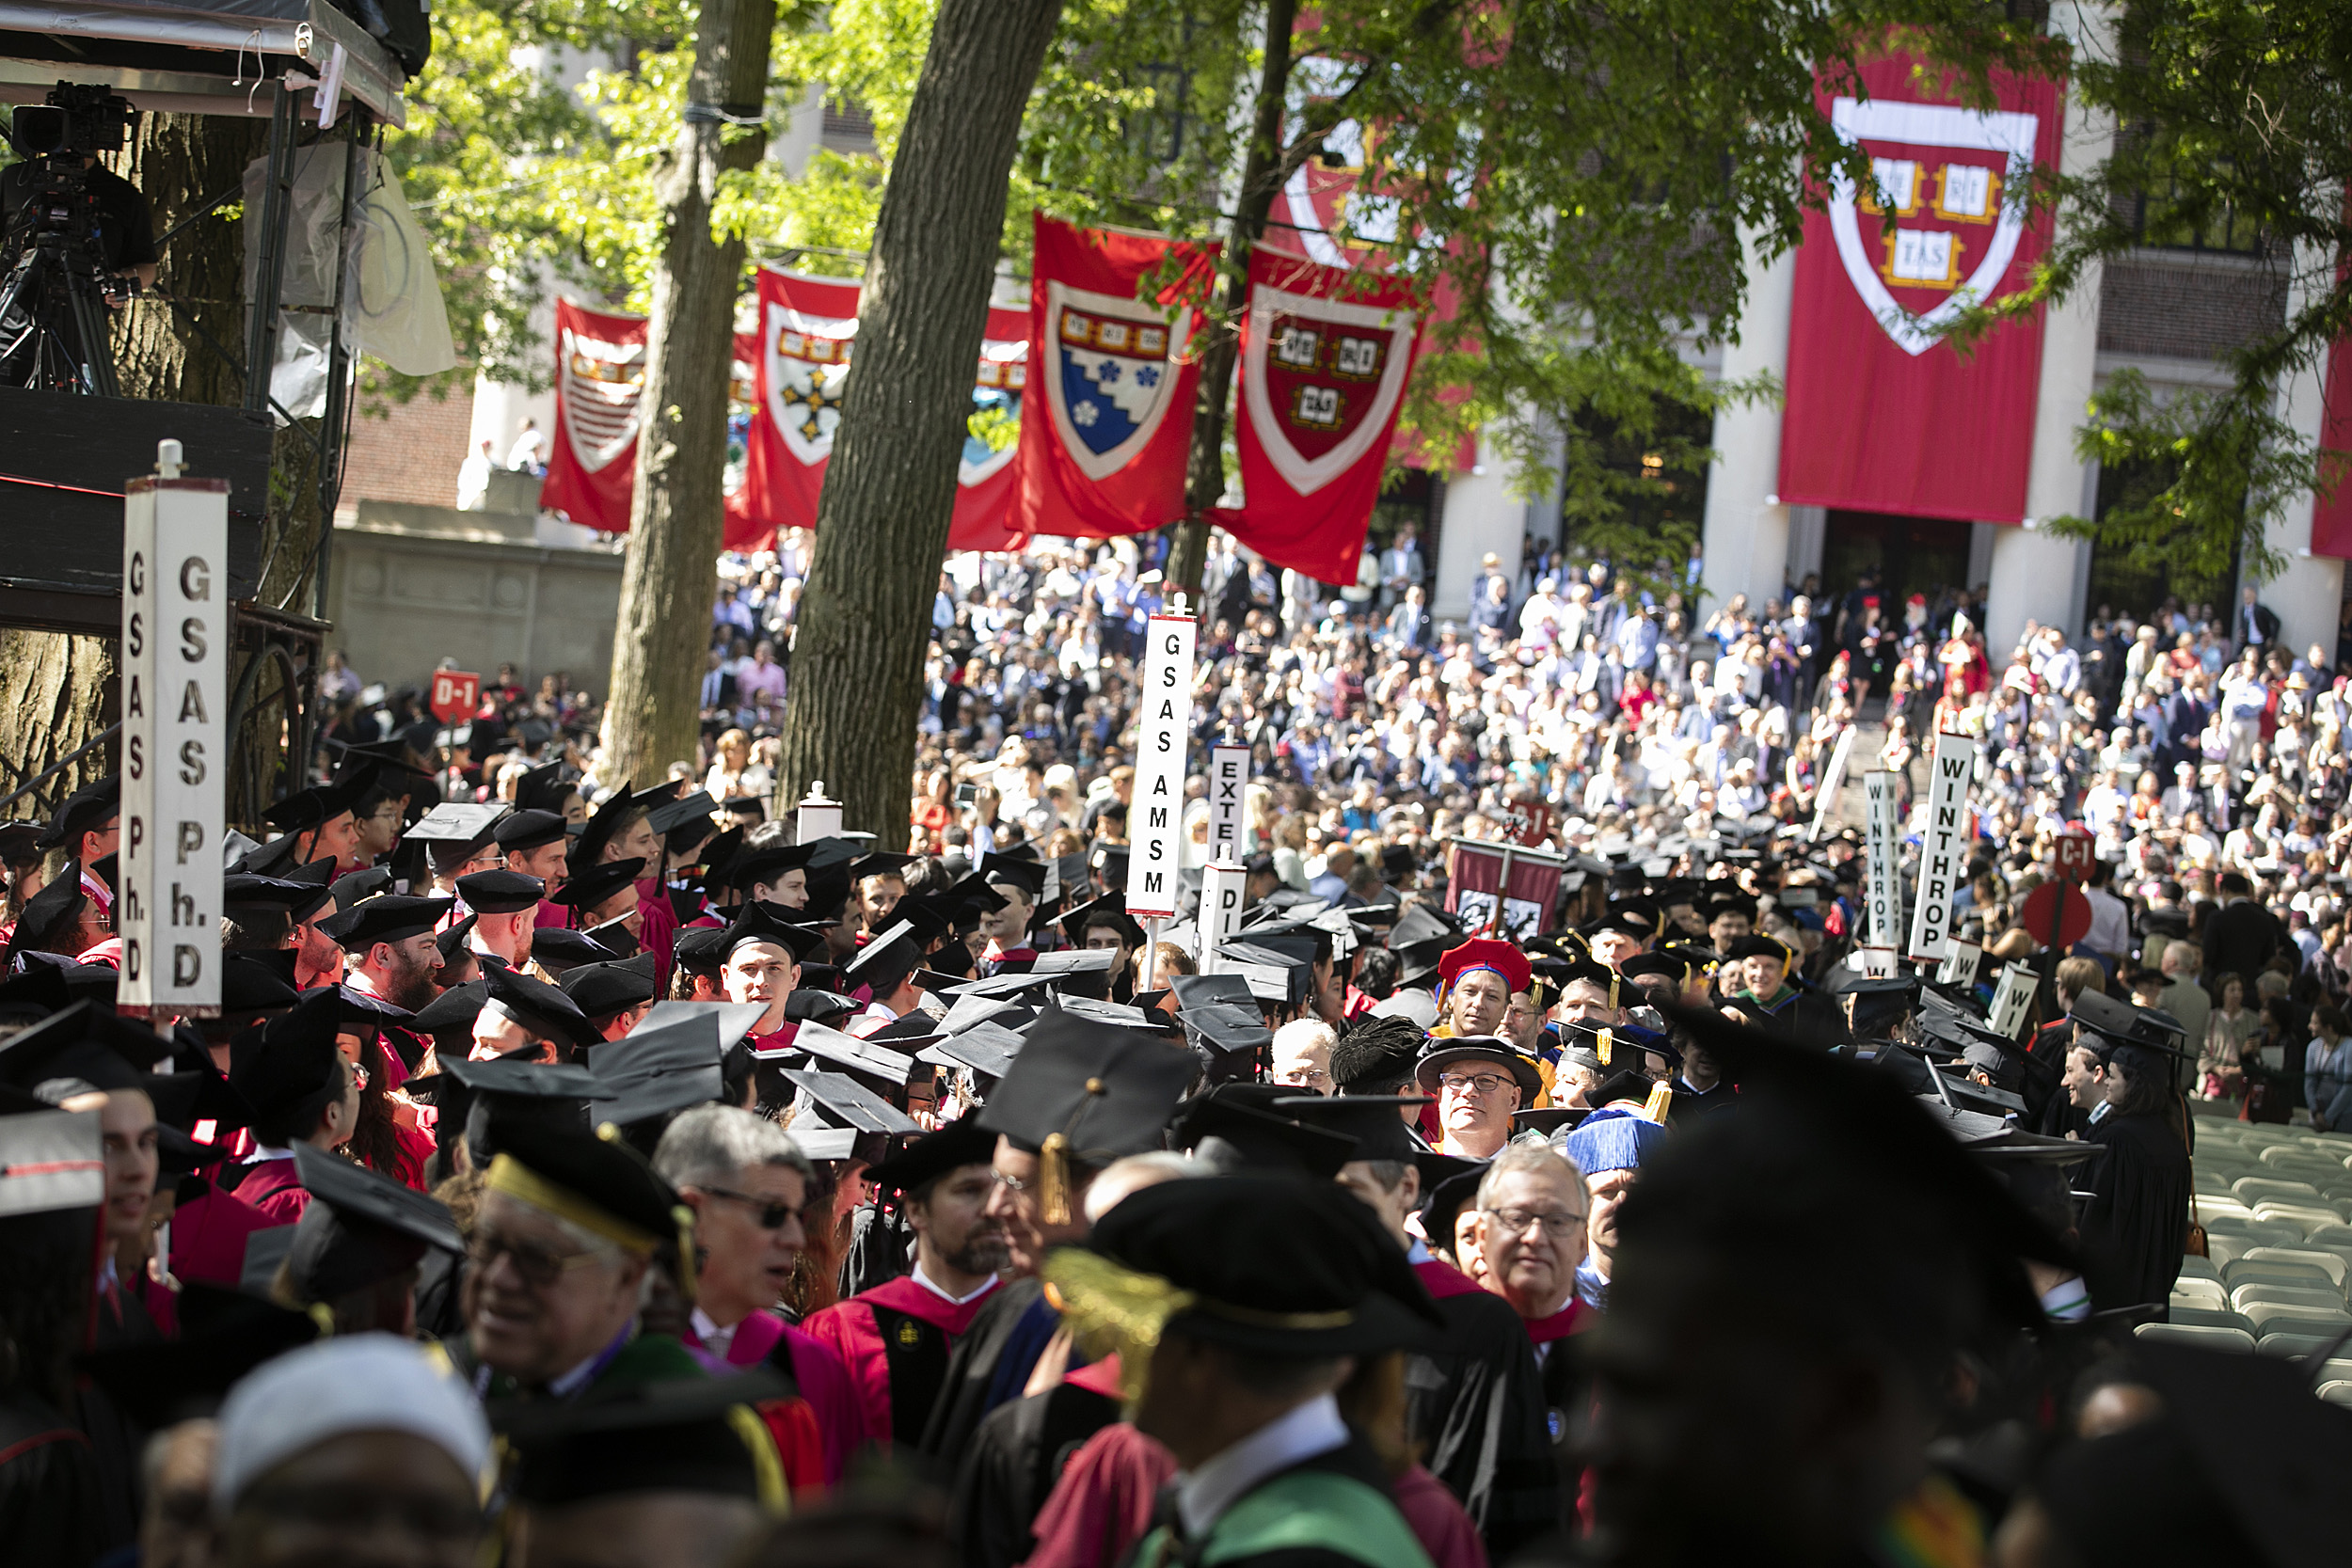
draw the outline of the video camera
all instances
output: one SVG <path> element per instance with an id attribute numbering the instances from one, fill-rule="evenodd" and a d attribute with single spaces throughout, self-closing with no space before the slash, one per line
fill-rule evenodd
<path id="1" fill-rule="evenodd" d="M 75 84 L 60 81 L 40 105 L 24 105 L 15 111 L 11 137 L 26 159 L 78 158 L 119 150 L 127 144 L 135 112 L 129 100 L 108 91 L 103 84 Z"/>

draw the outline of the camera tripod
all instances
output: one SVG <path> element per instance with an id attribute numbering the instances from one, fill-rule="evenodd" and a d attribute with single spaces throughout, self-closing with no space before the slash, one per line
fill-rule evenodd
<path id="1" fill-rule="evenodd" d="M 120 395 L 111 351 L 103 283 L 96 261 L 68 232 L 40 232 L 12 247 L 19 257 L 0 290 L 0 384 L 32 389 L 110 397 Z"/>

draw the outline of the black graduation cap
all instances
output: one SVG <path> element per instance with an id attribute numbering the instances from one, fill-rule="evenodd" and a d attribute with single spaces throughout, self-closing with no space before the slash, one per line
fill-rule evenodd
<path id="1" fill-rule="evenodd" d="M 723 1496 L 749 1499 L 776 1513 L 788 1506 L 781 1473 L 757 1413 L 763 1402 L 791 1398 L 793 1385 L 765 1367 L 732 1375 L 645 1382 L 590 1400 L 568 1402 L 518 1399 L 491 1402 L 485 1409 L 490 1424 L 515 1457 L 510 1496 L 527 1508 L 552 1508 L 650 1491 Z"/>
<path id="2" fill-rule="evenodd" d="M 1900 976 L 1867 976 L 1848 971 L 1834 989 L 1851 1029 L 1858 1038 L 1882 1037 L 1919 1005 L 1920 989 L 1915 979 Z"/>
<path id="3" fill-rule="evenodd" d="M 853 884 L 868 877 L 898 875 L 920 857 L 908 853 L 886 851 L 870 851 L 850 862 L 847 868 Z"/>
<path id="4" fill-rule="evenodd" d="M 1124 1155 L 1159 1147 L 1161 1130 L 1194 1074 L 1193 1053 L 1142 1031 L 1104 1028 L 1057 1010 L 1044 1015 L 1029 1029 L 1022 1051 L 979 1116 L 980 1124 L 1043 1156 L 1048 1223 L 1067 1223 L 1068 1166 L 1073 1164 L 1100 1166 Z M 1053 1201 L 1057 1180 L 1061 1183 L 1062 1202 Z"/>
<path id="5" fill-rule="evenodd" d="M 664 783 L 644 791 L 631 793 L 632 781 L 625 783 L 599 805 L 581 832 L 571 857 L 580 866 L 595 867 L 608 844 L 637 816 L 648 814 L 659 805 L 675 799 L 675 784 Z"/>
<path id="6" fill-rule="evenodd" d="M 899 1017 L 860 1037 L 902 1053 L 909 1052 L 944 1037 L 945 1033 L 936 1018 L 925 1011 L 918 1009 Z"/>
<path id="7" fill-rule="evenodd" d="M 332 895 L 328 890 L 311 882 L 247 874 L 225 874 L 222 882 L 223 911 L 233 918 L 258 911 L 278 911 L 294 920 L 293 911 L 298 906 L 317 907 Z"/>
<path id="8" fill-rule="evenodd" d="M 1245 1169 L 1289 1171 L 1329 1181 L 1348 1161 L 1359 1157 L 1353 1135 L 1308 1124 L 1272 1107 L 1276 1101 L 1292 1098 L 1286 1085 L 1232 1082 L 1217 1085 L 1178 1104 L 1169 1126 L 1174 1142 L 1222 1175 Z"/>
<path id="9" fill-rule="evenodd" d="M 589 1019 L 608 1018 L 626 1009 L 655 1000 L 660 990 L 649 953 L 628 959 L 571 966 L 560 976 L 559 987 Z"/>
<path id="10" fill-rule="evenodd" d="M 373 787 L 381 768 L 372 761 L 337 784 L 312 786 L 294 793 L 265 810 L 262 816 L 269 825 L 290 835 L 316 829 L 351 811 L 358 800 Z"/>
<path id="11" fill-rule="evenodd" d="M 674 853 L 697 845 L 716 833 L 716 825 L 709 820 L 718 803 L 705 791 L 699 789 L 683 798 L 665 800 L 649 806 L 646 821 L 653 832 L 664 837 L 666 847 Z M 676 842 L 668 842 L 673 834 L 678 835 Z"/>
<path id="12" fill-rule="evenodd" d="M 1273 1034 L 1254 1006 L 1244 1008 L 1216 1003 L 1180 1010 L 1177 1020 L 1188 1038 L 1204 1050 L 1222 1055 L 1252 1052 L 1271 1044 Z"/>
<path id="13" fill-rule="evenodd" d="M 1033 907 L 1042 898 L 1046 877 L 1046 866 L 1033 859 L 1019 859 L 1006 853 L 991 852 L 984 855 L 977 870 L 979 876 L 989 884 L 999 887 L 1010 886 L 1020 889 Z"/>
<path id="14" fill-rule="evenodd" d="M 555 985 L 498 966 L 486 966 L 484 978 L 487 988 L 487 998 L 512 1013 L 524 1015 L 527 1028 L 533 1022 L 540 1025 L 539 1032 L 570 1040 L 574 1045 L 588 1049 L 601 1043 L 601 1037 L 572 999 Z"/>
<path id="15" fill-rule="evenodd" d="M 1564 1129 L 1575 1127 L 1591 1113 L 1591 1107 L 1563 1107 L 1530 1108 L 1512 1113 L 1515 1124 L 1549 1137 Z"/>
<path id="16" fill-rule="evenodd" d="M 869 1168 L 865 1177 L 882 1190 L 916 1194 L 930 1182 L 966 1166 L 990 1164 L 993 1156 L 998 1135 L 980 1127 L 974 1118 L 967 1117 L 911 1142 L 894 1157 Z"/>
<path id="17" fill-rule="evenodd" d="M 415 1014 L 407 1025 L 411 1030 L 438 1037 L 450 1035 L 469 1035 L 488 993 L 487 979 L 478 979 L 443 990 L 441 994 Z"/>
<path id="18" fill-rule="evenodd" d="M 740 854 L 745 831 L 741 826 L 730 828 L 713 837 L 704 850 L 701 875 L 697 879 L 702 887 L 714 895 L 733 883 L 732 867 Z"/>
<path id="19" fill-rule="evenodd" d="M 433 768 L 413 763 L 409 743 L 404 736 L 381 741 L 347 743 L 327 739 L 326 746 L 341 755 L 335 778 L 342 780 L 373 764 L 381 769 L 377 783 L 389 795 L 412 794 L 416 781 L 430 782 L 434 776 Z M 427 736 L 427 753 L 434 750 Z"/>
<path id="20" fill-rule="evenodd" d="M 404 841 L 413 840 L 426 845 L 436 866 L 447 868 L 462 863 L 492 841 L 497 828 L 511 809 L 501 802 L 480 803 L 453 801 L 437 804 L 403 834 Z"/>
<path id="21" fill-rule="evenodd" d="M 1588 938 L 1605 931 L 1626 935 L 1645 942 L 1658 934 L 1660 920 L 1656 908 L 1645 900 L 1625 900 L 1610 904 L 1600 918 L 1582 928 Z"/>
<path id="22" fill-rule="evenodd" d="M 793 990 L 787 998 L 785 1015 L 787 1021 L 796 1022 L 820 1022 L 860 1010 L 858 1003 L 836 992 L 803 989 Z"/>
<path id="23" fill-rule="evenodd" d="M 46 831 L 44 824 L 31 821 L 11 820 L 0 823 L 0 864 L 20 864 L 38 860 L 41 853 L 39 841 Z"/>
<path id="24" fill-rule="evenodd" d="M 460 878 L 455 883 L 458 893 L 471 910 L 484 914 L 511 914 L 537 909 L 546 890 L 542 879 L 502 869 L 493 869 Z"/>
<path id="25" fill-rule="evenodd" d="M 758 795 L 742 795 L 726 798 L 719 803 L 721 809 L 733 816 L 764 821 L 768 804 L 767 797 Z"/>
<path id="26" fill-rule="evenodd" d="M 1247 981 L 1237 974 L 1220 973 L 1214 974 L 1181 974 L 1170 977 L 1168 989 L 1175 994 L 1180 1010 L 1218 1004 L 1230 1005 L 1255 1011 L 1254 999 Z"/>
<path id="27" fill-rule="evenodd" d="M 588 1131 L 591 1103 L 612 1097 L 586 1067 L 501 1058 L 473 1062 L 455 1055 L 442 1060 L 437 1075 L 409 1080 L 403 1089 L 413 1099 L 437 1105 L 445 1139 L 460 1129 L 478 1167 L 496 1152 L 498 1132 L 517 1122 L 543 1120 L 575 1132 Z"/>
<path id="28" fill-rule="evenodd" d="M 2087 990 L 2075 999 L 2068 1016 L 2076 1023 L 2103 1037 L 2109 1046 L 2127 1045 L 2185 1058 L 2190 1053 L 2183 1048 L 2186 1032 L 2177 1020 L 2160 1010 L 2140 1007 L 2095 990 Z"/>
<path id="29" fill-rule="evenodd" d="M 94 1002 L 81 1001 L 0 1043 L 0 1084 L 28 1091 L 50 1080 L 76 1079 L 97 1089 L 140 1088 L 152 1069 L 170 1053 L 169 1040 Z"/>
<path id="30" fill-rule="evenodd" d="M 998 1000 L 1013 997 L 1033 990 L 1041 992 L 1065 977 L 1059 974 L 1022 968 L 1003 970 L 994 974 L 977 979 L 957 981 L 950 990 L 959 1002 L 965 998 Z"/>
<path id="31" fill-rule="evenodd" d="M 633 958 L 644 950 L 638 937 L 628 928 L 628 915 L 621 915 L 588 928 L 582 933 L 599 945 L 622 958 Z"/>
<path id="32" fill-rule="evenodd" d="M 952 1036 L 984 1022 L 994 1022 L 1011 1028 L 1025 1024 L 1035 1016 L 1034 1010 L 1016 1001 L 965 990 L 958 984 L 951 1006 L 939 1023 L 943 1031 Z"/>
<path id="33" fill-rule="evenodd" d="M 768 900 L 748 899 L 735 919 L 723 931 L 717 942 L 720 964 L 739 946 L 749 942 L 769 942 L 787 948 L 797 960 L 806 960 L 825 946 L 824 932 L 812 924 L 796 923 L 789 918 L 795 911 Z"/>
<path id="34" fill-rule="evenodd" d="M 1428 1096 L 1327 1096 L 1293 1094 L 1273 1100 L 1269 1108 L 1306 1122 L 1355 1139 L 1356 1148 L 1349 1157 L 1351 1161 L 1411 1161 L 1423 1151 L 1400 1112 L 1404 1110 L 1434 1103 Z"/>
<path id="35" fill-rule="evenodd" d="M 727 863 L 724 876 L 729 883 L 747 892 L 755 884 L 774 884 L 787 871 L 807 868 L 816 846 L 810 845 L 770 845 L 738 852 Z"/>
<path id="36" fill-rule="evenodd" d="M 80 913 L 87 899 L 80 885 L 81 867 L 78 861 L 68 860 L 56 877 L 23 906 L 0 964 L 0 969 L 12 968 L 19 954 L 60 937 Z"/>
<path id="37" fill-rule="evenodd" d="M 290 1284 L 302 1303 L 329 1302 L 392 1277 L 416 1265 L 429 1246 L 457 1255 L 465 1246 L 449 1210 L 436 1199 L 352 1162 L 304 1143 L 294 1148 L 297 1177 L 313 1200 L 297 1223 L 285 1264 Z"/>
<path id="38" fill-rule="evenodd" d="M 337 888 L 342 879 L 335 876 L 336 863 L 332 856 L 319 858 L 305 864 L 286 867 L 278 879 L 309 889 L 309 896 L 294 901 L 288 906 L 288 917 L 297 926 L 310 921 L 330 902 L 336 902 L 338 910 L 349 907 L 347 903 L 338 901 Z M 292 840 L 282 839 L 277 843 L 287 844 Z"/>
<path id="39" fill-rule="evenodd" d="M 845 977 L 857 976 L 861 981 L 895 970 L 912 971 L 920 964 L 922 954 L 914 939 L 912 922 L 900 920 L 864 943 L 841 971 Z"/>
<path id="40" fill-rule="evenodd" d="M 88 784 L 68 796 L 37 839 L 35 847 L 45 852 L 74 845 L 83 833 L 100 830 L 119 815 L 120 775 L 111 774 Z"/>
<path id="41" fill-rule="evenodd" d="M 333 879 L 329 889 L 340 910 L 347 910 L 363 900 L 390 891 L 393 879 L 389 867 L 366 867 Z"/>
<path id="42" fill-rule="evenodd" d="M 836 921 L 844 911 L 851 889 L 845 864 L 824 867 L 813 865 L 807 879 L 807 900 L 803 912 L 809 922 Z"/>
<path id="43" fill-rule="evenodd" d="M 342 1085 L 342 1064 L 335 1038 L 345 1007 L 338 987 L 325 987 L 305 993 L 295 1006 L 239 1039 L 240 1050 L 232 1055 L 231 1085 L 253 1109 L 256 1129 L 270 1127 L 298 1111 L 305 1102 Z"/>
<path id="44" fill-rule="evenodd" d="M 377 942 L 395 942 L 433 930 L 453 907 L 453 901 L 445 897 L 422 897 L 396 895 L 382 895 L 346 908 L 319 925 L 319 929 L 347 953 L 365 954 Z"/>
<path id="45" fill-rule="evenodd" d="M 0 1115 L 0 1219 L 75 1209 L 96 1209 L 106 1201 L 107 1177 L 99 1112 L 25 1111 L 23 1101 L 11 1097 L 12 1113 Z"/>
<path id="46" fill-rule="evenodd" d="M 916 1060 L 935 1066 L 966 1068 L 984 1081 L 1002 1080 L 1024 1045 L 1023 1037 L 1013 1030 L 997 1023 L 982 1022 L 958 1034 L 946 1036 L 919 1052 Z"/>
<path id="47" fill-rule="evenodd" d="M 577 782 L 562 778 L 567 765 L 560 759 L 525 772 L 516 783 L 516 804 L 523 812 L 542 812 L 561 817 L 564 801 L 578 792 Z"/>
<path id="48" fill-rule="evenodd" d="M 866 1076 L 901 1089 L 913 1074 L 914 1057 L 816 1022 L 802 1023 L 787 1051 L 793 1053 L 803 1053 L 844 1069 Z"/>
<path id="49" fill-rule="evenodd" d="M 1423 1232 L 1433 1247 L 1452 1257 L 1456 1219 L 1462 1211 L 1473 1205 L 1477 1189 L 1490 1162 L 1479 1162 L 1431 1185 L 1420 1212 Z"/>
<path id="50" fill-rule="evenodd" d="M 696 927 L 679 930 L 673 942 L 673 965 L 691 973 L 714 979 L 721 973 L 729 951 L 726 927 Z M 548 932 L 542 930 L 534 935 L 534 956 Z"/>
<path id="51" fill-rule="evenodd" d="M 601 1045 L 594 1052 L 594 1069 L 598 1082 L 612 1095 L 612 1102 L 597 1111 L 597 1120 L 631 1129 L 660 1117 L 662 1128 L 676 1112 L 723 1098 L 723 1053 L 715 1022 L 707 1017 L 673 1016 L 658 1022 L 649 1019 L 621 1039 Z"/>
<path id="52" fill-rule="evenodd" d="M 501 850 L 510 855 L 527 853 L 566 837 L 567 825 L 558 813 L 537 809 L 518 810 L 499 821 L 493 831 L 493 839 Z"/>
<path id="53" fill-rule="evenodd" d="M 837 1128 L 863 1133 L 911 1133 L 922 1131 L 916 1121 L 847 1074 L 812 1069 L 782 1068 L 781 1077 L 800 1092 L 801 1113 L 815 1119 L 816 1126 Z M 800 1114 L 796 1116 L 790 1131 L 800 1139 L 804 1127 Z"/>
<path id="54" fill-rule="evenodd" d="M 464 956 L 468 954 L 467 940 L 478 923 L 479 915 L 469 914 L 463 919 L 442 929 L 436 937 L 436 945 L 445 967 L 462 962 Z M 534 940 L 533 957 L 538 958 Z"/>
<path id="55" fill-rule="evenodd" d="M 130 1343 L 82 1354 L 76 1366 L 136 1424 L 154 1433 L 184 1420 L 215 1416 L 231 1387 L 261 1364 L 314 1340 L 322 1330 L 312 1317 L 249 1293 L 192 1280 L 181 1281 L 175 1304 L 180 1331 L 177 1339 Z"/>
<path id="56" fill-rule="evenodd" d="M 593 865 L 586 870 L 574 873 L 549 901 L 569 907 L 583 915 L 602 905 L 639 879 L 646 863 L 641 856 Z"/>

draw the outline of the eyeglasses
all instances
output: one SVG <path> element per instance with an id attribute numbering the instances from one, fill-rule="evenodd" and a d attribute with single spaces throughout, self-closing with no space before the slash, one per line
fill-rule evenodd
<path id="1" fill-rule="evenodd" d="M 991 1170 L 993 1184 L 1005 1187 L 1018 1194 L 1025 1194 L 1030 1190 L 1031 1184 L 1030 1180 L 1010 1176 L 1001 1171 Z"/>
<path id="2" fill-rule="evenodd" d="M 1276 1082 L 1290 1086 L 1311 1086 L 1331 1082 L 1329 1072 L 1316 1068 L 1303 1068 L 1286 1070 L 1277 1075 Z"/>
<path id="3" fill-rule="evenodd" d="M 501 1255 L 506 1256 L 528 1285 L 542 1290 L 551 1287 L 569 1273 L 597 1260 L 603 1254 L 594 1250 L 564 1254 L 546 1247 L 485 1231 L 477 1233 L 468 1249 L 469 1260 L 477 1271 L 486 1272 Z"/>
<path id="4" fill-rule="evenodd" d="M 1557 1235 L 1582 1228 L 1586 1222 L 1585 1214 L 1566 1210 L 1534 1210 L 1511 1208 L 1486 1212 L 1512 1235 L 1521 1234 L 1537 1226 Z"/>
<path id="5" fill-rule="evenodd" d="M 761 1229 L 770 1230 L 779 1229 L 798 1216 L 801 1212 L 797 1207 L 760 1196 L 706 1185 L 700 1189 L 709 1196 L 743 1204 L 758 1211 L 755 1224 Z"/>
<path id="6" fill-rule="evenodd" d="M 1455 1095 L 1476 1094 L 1482 1097 L 1494 1095 L 1515 1081 L 1509 1076 L 1494 1073 L 1454 1074 L 1440 1074 L 1439 1086 L 1444 1093 Z"/>

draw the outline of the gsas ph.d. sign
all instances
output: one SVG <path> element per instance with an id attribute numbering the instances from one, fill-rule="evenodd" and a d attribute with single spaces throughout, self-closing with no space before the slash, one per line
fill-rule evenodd
<path id="1" fill-rule="evenodd" d="M 232 620 L 228 596 L 226 480 L 178 478 L 177 443 L 167 442 L 162 476 L 132 479 L 126 486 L 121 638 L 121 814 L 116 916 L 123 951 L 117 1005 L 126 1013 L 214 1016 L 218 1013 L 228 650 Z"/>

